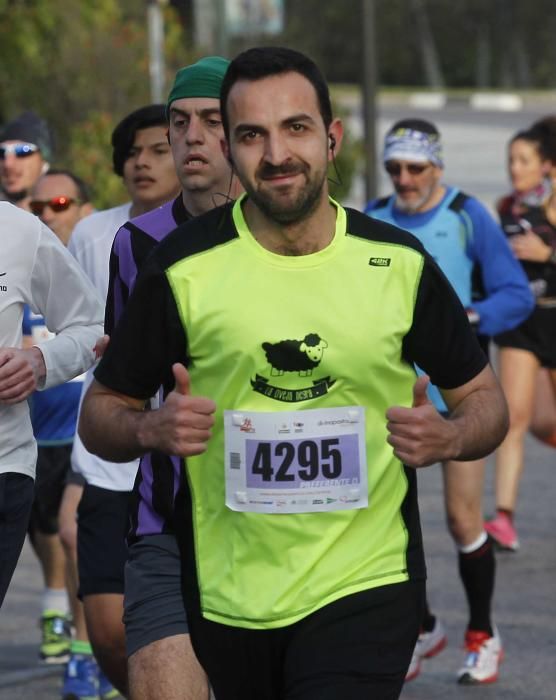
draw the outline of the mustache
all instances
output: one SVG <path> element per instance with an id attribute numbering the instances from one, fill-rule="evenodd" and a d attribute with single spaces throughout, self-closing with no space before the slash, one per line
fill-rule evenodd
<path id="1" fill-rule="evenodd" d="M 268 163 L 261 164 L 257 174 L 260 178 L 269 178 L 284 175 L 293 175 L 307 172 L 305 167 L 302 163 L 286 162 L 279 165 L 275 165 Z"/>

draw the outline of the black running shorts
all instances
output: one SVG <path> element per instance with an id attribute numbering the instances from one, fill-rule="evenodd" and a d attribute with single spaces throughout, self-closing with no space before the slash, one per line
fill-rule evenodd
<path id="1" fill-rule="evenodd" d="M 171 534 L 145 535 L 130 546 L 125 571 L 124 620 L 126 631 L 126 647 L 128 656 L 151 643 L 178 634 L 188 634 L 188 629 L 182 592 L 181 562 L 175 536 Z"/>
<path id="2" fill-rule="evenodd" d="M 536 356 L 543 367 L 550 369 L 556 369 L 556 308 L 544 308 L 537 306 L 529 318 L 517 328 L 502 334 L 495 336 L 494 341 L 500 348 L 509 347 L 528 351 Z"/>
<path id="3" fill-rule="evenodd" d="M 385 586 L 344 597 L 324 607 L 293 625 L 269 630 L 258 630 L 233 627 L 208 621 L 199 614 L 190 612 L 189 622 L 193 647 L 208 676 L 217 700 L 357 700 L 395 700 L 399 697 L 417 638 L 424 607 L 424 580 Z"/>
<path id="4" fill-rule="evenodd" d="M 55 446 L 38 446 L 35 485 L 35 496 L 29 524 L 29 531 L 31 538 L 36 530 L 47 535 L 55 535 L 58 531 L 58 515 L 62 498 L 66 484 L 71 483 L 81 485 L 85 483 L 83 477 L 71 469 L 71 458 L 72 444 Z"/>
<path id="5" fill-rule="evenodd" d="M 77 510 L 78 526 L 77 544 L 78 548 L 78 568 L 80 585 L 79 592 L 81 597 L 94 594 L 112 593 L 124 594 L 124 568 L 127 557 L 126 535 L 129 528 L 128 514 L 129 492 L 123 491 L 114 491 L 86 484 Z"/>

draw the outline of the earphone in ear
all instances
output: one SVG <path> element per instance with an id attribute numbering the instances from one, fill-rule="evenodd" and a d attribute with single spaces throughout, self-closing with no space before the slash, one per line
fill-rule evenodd
<path id="1" fill-rule="evenodd" d="M 333 151 L 335 149 L 336 145 L 336 140 L 333 134 L 329 134 L 329 149 Z"/>

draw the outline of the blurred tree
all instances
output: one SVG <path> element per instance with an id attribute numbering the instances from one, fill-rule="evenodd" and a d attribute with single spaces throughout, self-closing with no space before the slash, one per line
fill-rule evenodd
<path id="1" fill-rule="evenodd" d="M 445 85 L 442 68 L 441 67 L 434 37 L 431 31 L 427 6 L 424 0 L 410 0 L 410 9 L 419 39 L 420 50 L 422 57 L 424 72 L 426 76 L 427 85 L 434 89 L 443 89 Z"/>
<path id="2" fill-rule="evenodd" d="M 418 5 L 430 24 L 430 33 L 447 86 L 452 87 L 553 87 L 556 83 L 556 43 L 553 39 L 556 31 L 556 14 L 553 0 L 423 0 L 419 0 Z M 315 59 L 331 82 L 361 83 L 361 28 L 362 0 L 345 0 L 341 3 L 330 0 L 284 0 L 286 11 L 286 29 L 281 37 L 247 37 L 232 44 L 232 54 L 254 43 L 285 44 L 304 51 Z M 424 69 L 422 59 L 424 52 L 422 33 L 411 10 L 416 5 L 415 0 L 376 0 L 376 34 L 379 82 L 383 86 L 427 86 L 431 81 Z"/>
<path id="3" fill-rule="evenodd" d="M 348 109 L 342 105 L 340 99 L 332 99 L 333 114 L 344 121 L 344 135 L 341 149 L 329 167 L 328 172 L 329 188 L 331 196 L 340 202 L 344 201 L 349 194 L 354 176 L 363 168 L 363 145 L 360 139 L 354 138 L 352 130 L 349 126 L 350 113 Z"/>
<path id="4" fill-rule="evenodd" d="M 74 3 L 63 0 L 0 0 L 0 42 L 2 61 L 0 76 L 0 102 L 5 120 L 26 109 L 32 109 L 48 120 L 56 139 L 55 163 L 72 168 L 88 182 L 92 189 L 94 202 L 99 207 L 112 206 L 125 195 L 119 180 L 111 171 L 110 134 L 116 123 L 130 111 L 150 102 L 146 3 L 135 0 L 80 0 Z M 171 81 L 177 68 L 187 63 L 191 56 L 185 50 L 181 25 L 173 8 L 167 7 L 165 11 L 165 42 L 167 82 Z"/>
<path id="5" fill-rule="evenodd" d="M 128 112 L 149 102 L 148 45 L 145 0 L 0 0 L 0 121 L 7 120 L 23 110 L 31 108 L 47 119 L 57 139 L 56 164 L 73 168 L 90 182 L 97 206 L 108 206 L 124 195 L 120 181 L 111 173 L 110 134 L 115 124 Z M 451 87 L 556 87 L 556 14 L 553 0 L 419 0 L 418 4 L 427 17 L 446 84 Z M 286 25 L 282 36 L 250 36 L 235 38 L 230 45 L 231 55 L 254 44 L 281 44 L 300 49 L 316 60 L 330 83 L 362 84 L 362 0 L 303 0 L 284 0 Z M 423 42 L 411 10 L 416 0 L 376 0 L 376 32 L 378 79 L 381 86 L 419 86 L 427 84 L 422 62 Z M 177 68 L 198 57 L 185 47 L 193 43 L 194 0 L 170 0 L 165 9 L 165 54 L 168 85 Z M 349 150 L 347 144 L 339 162 Z"/>

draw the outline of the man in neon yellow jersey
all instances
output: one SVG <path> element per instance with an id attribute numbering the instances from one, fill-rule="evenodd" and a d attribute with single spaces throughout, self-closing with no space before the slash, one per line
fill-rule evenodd
<path id="1" fill-rule="evenodd" d="M 342 207 L 328 197 L 326 167 L 342 144 L 342 124 L 332 117 L 327 85 L 312 60 L 291 49 L 265 48 L 247 50 L 232 61 L 222 84 L 221 101 L 226 153 L 247 193 L 235 203 L 218 208 L 180 227 L 157 247 L 141 274 L 84 403 L 80 431 L 87 448 L 115 462 L 141 456 L 164 470 L 169 455 L 182 455 L 187 481 L 175 513 L 183 567 L 184 589 L 193 646 L 219 700 L 271 700 L 285 698 L 319 700 L 399 697 L 418 631 L 423 606 L 425 570 L 417 503 L 415 469 L 448 458 L 468 459 L 486 453 L 501 441 L 508 424 L 503 395 L 469 326 L 465 312 L 434 261 L 411 235 Z M 424 368 L 444 394 L 451 414 L 443 418 L 426 398 L 427 376 L 416 379 L 413 362 Z M 166 398 L 157 410 L 143 411 L 145 403 L 161 384 Z"/>

